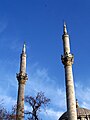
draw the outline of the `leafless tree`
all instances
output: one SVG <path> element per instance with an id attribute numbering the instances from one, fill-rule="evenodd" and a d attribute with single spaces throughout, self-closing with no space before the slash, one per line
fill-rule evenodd
<path id="1" fill-rule="evenodd" d="M 29 105 L 32 109 L 32 111 L 26 111 L 25 114 L 28 115 L 28 120 L 40 120 L 38 114 L 40 111 L 41 113 L 41 107 L 47 108 L 45 107 L 50 103 L 50 99 L 49 99 L 46 97 L 45 97 L 43 92 L 38 92 L 36 96 L 37 97 L 27 96 L 25 98 L 25 102 L 29 104 Z"/>
<path id="2" fill-rule="evenodd" d="M 3 100 L 4 99 L 0 100 L 0 120 L 2 120 L 6 118 L 7 116 L 7 112 L 3 105 Z"/>
<path id="3" fill-rule="evenodd" d="M 41 113 L 41 107 L 43 107 L 45 109 L 48 104 L 50 103 L 50 99 L 49 99 L 46 97 L 45 97 L 43 92 L 38 92 L 36 96 L 34 97 L 30 96 L 26 96 L 25 98 L 25 102 L 29 105 L 28 107 L 32 108 L 31 111 L 25 111 L 25 116 L 27 116 L 26 120 L 28 119 L 29 120 L 40 120 L 38 115 L 39 113 L 40 111 Z M 4 108 L 3 105 L 3 100 L 1 100 L 0 105 L 0 120 L 16 120 L 16 116 L 17 118 L 16 113 L 17 105 L 14 105 L 11 110 L 11 111 L 6 110 L 5 106 Z"/>
<path id="4" fill-rule="evenodd" d="M 7 109 L 3 106 L 4 105 L 0 103 L 0 120 L 16 120 L 16 105 L 13 106 L 11 110 L 12 111 L 5 110 Z"/>

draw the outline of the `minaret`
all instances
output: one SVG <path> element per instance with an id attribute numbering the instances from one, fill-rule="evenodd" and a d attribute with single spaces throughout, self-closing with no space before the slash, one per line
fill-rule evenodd
<path id="1" fill-rule="evenodd" d="M 62 38 L 63 39 L 63 43 L 64 55 L 61 56 L 61 59 L 65 69 L 65 77 L 66 89 L 66 93 L 67 107 L 68 116 L 68 120 L 77 120 L 76 105 L 75 97 L 74 84 L 73 77 L 72 66 L 74 59 L 74 58 L 73 54 L 70 53 L 70 49 L 69 36 L 67 32 L 66 24 L 64 22 L 64 28 Z"/>
<path id="2" fill-rule="evenodd" d="M 18 83 L 18 91 L 17 104 L 16 118 L 16 120 L 24 120 L 24 98 L 25 84 L 28 78 L 26 72 L 26 47 L 25 43 L 24 43 L 21 55 L 20 60 L 20 72 L 18 73 L 16 77 L 17 77 Z"/>

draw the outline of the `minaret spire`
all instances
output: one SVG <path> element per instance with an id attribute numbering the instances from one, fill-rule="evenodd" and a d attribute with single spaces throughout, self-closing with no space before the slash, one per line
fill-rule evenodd
<path id="1" fill-rule="evenodd" d="M 22 51 L 20 59 L 20 71 L 17 75 L 16 78 L 17 76 L 18 84 L 18 91 L 17 104 L 16 118 L 16 120 L 24 120 L 24 98 L 25 84 L 28 78 L 26 72 L 26 47 L 25 42 L 22 49 Z"/>
<path id="2" fill-rule="evenodd" d="M 25 41 L 22 49 L 22 53 L 26 53 L 26 44 Z"/>
<path id="3" fill-rule="evenodd" d="M 64 20 L 64 24 L 63 33 L 66 34 L 67 34 L 67 30 L 65 21 Z"/>
<path id="4" fill-rule="evenodd" d="M 64 29 L 63 33 L 64 32 L 62 37 L 63 41 L 63 45 L 64 53 L 61 57 L 61 59 L 65 69 L 65 77 L 66 89 L 66 93 L 67 107 L 68 116 L 68 120 L 77 120 L 76 105 L 75 95 L 74 86 L 73 75 L 72 66 L 74 59 L 73 53 L 72 55 L 70 52 L 70 46 L 69 35 L 67 34 L 67 30 L 65 22 L 64 24 L 64 25 L 63 31 Z"/>
<path id="5" fill-rule="evenodd" d="M 70 52 L 70 45 L 69 36 L 67 32 L 67 30 L 66 23 L 64 21 L 63 30 L 63 36 L 62 34 L 63 43 L 64 55 L 67 54 L 71 53 Z"/>

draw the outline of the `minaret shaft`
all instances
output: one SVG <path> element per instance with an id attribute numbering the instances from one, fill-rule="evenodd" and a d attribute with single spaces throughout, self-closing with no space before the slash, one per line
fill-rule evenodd
<path id="1" fill-rule="evenodd" d="M 76 109 L 75 95 L 74 88 L 73 75 L 72 70 L 72 66 L 66 66 L 65 69 L 65 78 L 66 82 L 65 80 L 66 84 L 66 96 L 67 100 L 66 98 L 67 102 L 67 108 L 69 120 L 77 120 Z"/>
<path id="2" fill-rule="evenodd" d="M 17 120 L 24 120 L 24 93 L 25 85 L 24 84 L 20 84 L 19 82 L 18 88 L 18 92 L 17 105 Z"/>
<path id="3" fill-rule="evenodd" d="M 72 66 L 74 57 L 70 52 L 70 49 L 69 36 L 67 33 L 66 25 L 64 23 L 64 33 L 62 37 L 63 41 L 63 43 L 64 55 L 60 58 L 62 59 L 62 63 L 64 64 L 65 71 L 65 75 L 66 89 L 66 93 L 67 107 L 68 116 L 68 120 L 77 120 L 76 106 L 75 97 L 74 85 L 73 78 Z"/>
<path id="4" fill-rule="evenodd" d="M 68 35 L 63 35 L 63 40 L 64 38 L 63 43 L 64 54 L 68 53 L 69 55 L 70 51 L 70 48 L 69 37 Z"/>
<path id="5" fill-rule="evenodd" d="M 20 61 L 20 71 L 17 75 L 18 85 L 18 91 L 17 104 L 17 111 L 16 115 L 17 113 L 16 120 L 24 120 L 24 97 L 25 85 L 26 81 L 28 78 L 27 79 L 26 68 L 26 57 L 25 48 L 25 44 L 24 47 L 23 47 Z"/>
<path id="6" fill-rule="evenodd" d="M 21 54 L 20 67 L 20 73 L 21 73 L 25 74 L 26 70 L 26 54 L 24 53 Z"/>

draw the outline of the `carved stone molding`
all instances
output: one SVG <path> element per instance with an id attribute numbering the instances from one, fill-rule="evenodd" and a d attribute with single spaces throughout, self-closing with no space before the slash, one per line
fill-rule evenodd
<path id="1" fill-rule="evenodd" d="M 62 63 L 66 66 L 71 66 L 73 64 L 74 60 L 74 56 L 71 54 L 65 54 L 67 55 L 62 55 L 61 57 Z"/>

